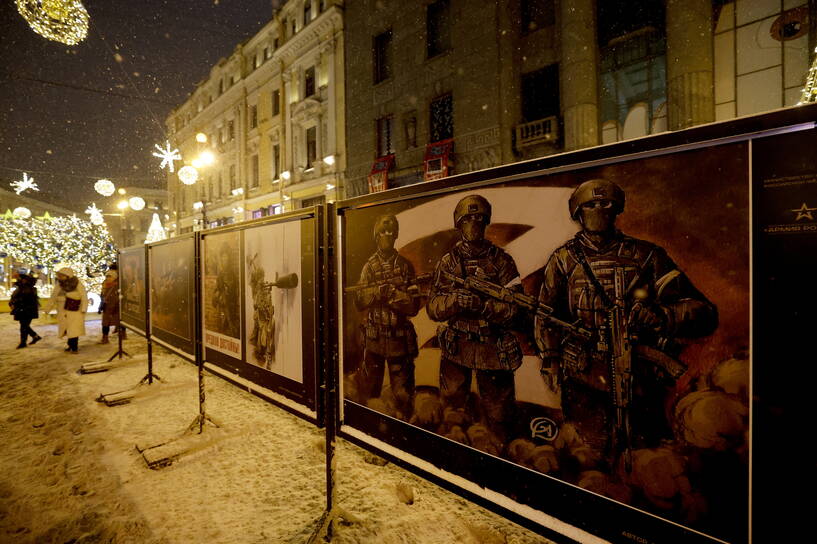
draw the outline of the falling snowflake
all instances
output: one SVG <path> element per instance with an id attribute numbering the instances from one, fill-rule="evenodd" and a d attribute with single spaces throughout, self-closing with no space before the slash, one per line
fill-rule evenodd
<path id="1" fill-rule="evenodd" d="M 15 191 L 18 195 L 28 189 L 39 191 L 39 189 L 33 178 L 28 177 L 27 173 L 23 173 L 23 179 L 11 182 L 11 186 Z"/>
<path id="2" fill-rule="evenodd" d="M 159 153 L 154 152 L 152 155 L 162 159 L 160 166 L 160 168 L 164 169 L 166 165 L 169 165 L 169 170 L 172 174 L 175 170 L 174 161 L 181 161 L 181 156 L 178 149 L 171 150 L 169 141 L 166 141 L 166 148 L 164 149 L 157 144 L 155 146 Z"/>

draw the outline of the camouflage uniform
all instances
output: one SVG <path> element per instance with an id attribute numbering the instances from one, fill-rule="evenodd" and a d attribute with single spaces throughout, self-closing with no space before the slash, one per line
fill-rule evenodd
<path id="1" fill-rule="evenodd" d="M 475 299 L 473 304 L 463 302 L 461 297 L 469 295 L 443 276 L 441 271 L 464 278 L 474 275 L 504 286 L 518 282 L 520 278 L 512 256 L 482 237 L 474 241 L 461 240 L 438 263 L 427 307 L 428 315 L 432 320 L 447 323 L 438 327 L 438 338 L 441 350 L 440 389 L 445 405 L 457 409 L 464 409 L 473 374 L 476 374 L 481 406 L 486 424 L 500 438 L 505 436 L 515 401 L 514 371 L 521 365 L 522 353 L 517 339 L 507 327 L 517 314 L 514 307 L 499 301 Z M 464 198 L 458 206 L 464 208 L 459 214 L 455 211 L 455 227 L 460 228 L 460 220 L 469 212 L 486 212 L 486 225 L 490 218 L 490 206 L 482 197 L 473 196 Z"/>
<path id="2" fill-rule="evenodd" d="M 406 292 L 406 288 L 414 282 L 415 274 L 412 264 L 393 249 L 378 249 L 366 262 L 360 276 L 360 285 L 380 284 L 385 287 L 371 287 L 358 291 L 355 299 L 356 307 L 366 312 L 363 328 L 364 342 L 364 365 L 358 372 L 358 389 L 365 400 L 380 397 L 384 375 L 384 366 L 388 364 L 390 384 L 399 416 L 405 419 L 411 417 L 415 383 L 414 374 L 414 360 L 418 354 L 417 337 L 414 327 L 409 318 L 417 314 L 419 307 L 419 301 Z M 391 215 L 379 218 L 375 228 L 375 237 L 378 237 L 378 228 L 392 224 L 395 231 L 398 223 Z"/>
<path id="3" fill-rule="evenodd" d="M 672 352 L 672 339 L 701 337 L 711 334 L 717 326 L 717 310 L 676 265 L 663 249 L 649 242 L 630 237 L 612 229 L 600 245 L 584 230 L 551 254 L 545 269 L 539 297 L 540 303 L 553 307 L 555 316 L 569 322 L 578 322 L 595 334 L 591 341 L 582 343 L 537 318 L 535 325 L 536 342 L 544 361 L 557 365 L 562 394 L 562 406 L 566 419 L 576 425 L 586 443 L 610 459 L 610 441 L 615 414 L 614 398 L 611 389 L 612 378 L 608 321 L 610 302 L 614 297 L 614 276 L 616 268 L 623 269 L 625 291 L 625 316 L 637 305 L 649 305 L 651 314 L 657 317 L 649 327 L 637 328 L 635 323 L 630 324 L 635 350 L 632 359 L 632 398 L 630 408 L 631 439 L 633 447 L 653 447 L 663 439 L 672 437 L 664 406 L 675 381 L 657 359 L 648 360 L 646 350 L 638 351 L 638 346 L 649 346 L 653 355 L 677 355 L 680 350 Z M 620 208 L 613 217 L 623 209 L 623 193 L 618 187 L 595 179 L 597 199 L 607 198 L 616 201 Z M 578 205 L 571 197 L 571 212 L 574 218 L 579 214 Z M 597 293 L 596 282 L 606 294 Z M 591 279 L 582 260 L 593 273 Z M 610 193 L 610 186 L 619 193 Z"/>

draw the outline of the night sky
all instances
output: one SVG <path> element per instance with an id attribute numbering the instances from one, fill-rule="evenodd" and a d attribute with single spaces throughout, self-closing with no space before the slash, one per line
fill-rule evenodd
<path id="1" fill-rule="evenodd" d="M 24 194 L 82 212 L 92 202 L 109 207 L 115 197 L 104 198 L 92 189 L 98 178 L 109 178 L 118 186 L 165 187 L 166 175 L 158 166 L 160 160 L 151 155 L 155 143 L 165 144 L 165 117 L 174 108 L 182 104 L 220 58 L 229 56 L 236 46 L 256 33 L 272 16 L 271 0 L 84 0 L 91 19 L 87 39 L 72 47 L 48 40 L 35 33 L 17 11 L 14 0 L 0 1 L 0 186 L 10 191 L 9 182 L 20 179 L 25 170 L 41 188 L 39 193 L 29 191 Z"/>

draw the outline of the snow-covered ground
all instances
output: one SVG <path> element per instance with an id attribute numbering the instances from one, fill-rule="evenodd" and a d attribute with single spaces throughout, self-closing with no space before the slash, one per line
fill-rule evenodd
<path id="1" fill-rule="evenodd" d="M 98 345 L 99 321 L 88 321 L 88 336 L 81 338 L 79 355 L 64 354 L 64 341 L 56 339 L 56 327 L 37 320 L 32 325 L 44 338 L 37 345 L 17 350 L 18 327 L 8 314 L 0 314 L 0 542 L 39 543 L 252 543 L 256 542 L 295 543 L 306 541 L 324 509 L 325 473 L 322 430 L 214 376 L 206 374 L 207 411 L 222 427 L 205 429 L 206 443 L 159 471 L 148 469 L 134 445 L 157 444 L 179 436 L 198 412 L 195 367 L 157 346 L 154 350 L 154 371 L 163 380 L 140 388 L 131 404 L 111 408 L 94 401 L 97 396 L 130 388 L 146 374 L 146 341 L 131 333 L 124 347 L 135 359 L 107 373 L 78 375 L 81 364 L 106 360 L 116 346 Z M 338 504 L 360 521 L 339 524 L 332 542 L 393 544 L 430 543 L 543 543 L 549 541 L 389 463 L 381 466 L 372 455 L 340 439 L 337 452 Z"/>

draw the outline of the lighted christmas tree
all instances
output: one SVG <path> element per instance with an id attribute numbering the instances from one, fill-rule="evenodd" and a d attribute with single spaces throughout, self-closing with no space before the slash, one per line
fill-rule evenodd
<path id="1" fill-rule="evenodd" d="M 7 214 L 0 217 L 0 257 L 9 257 L 14 261 L 30 266 L 37 273 L 48 273 L 57 265 L 71 267 L 89 291 L 98 291 L 103 279 L 102 274 L 106 265 L 116 260 L 116 247 L 105 224 L 94 225 L 75 216 L 53 218 L 47 215 L 25 219 L 17 218 Z"/>
<path id="2" fill-rule="evenodd" d="M 158 213 L 153 213 L 152 221 L 147 233 L 145 243 L 149 243 L 158 241 L 163 240 L 167 238 L 166 233 L 162 225 Z"/>
<path id="3" fill-rule="evenodd" d="M 807 74 L 805 86 L 804 86 L 799 104 L 811 103 L 812 102 L 817 102 L 817 55 L 815 58 Z M 817 49 L 815 49 L 815 53 L 817 53 Z"/>

